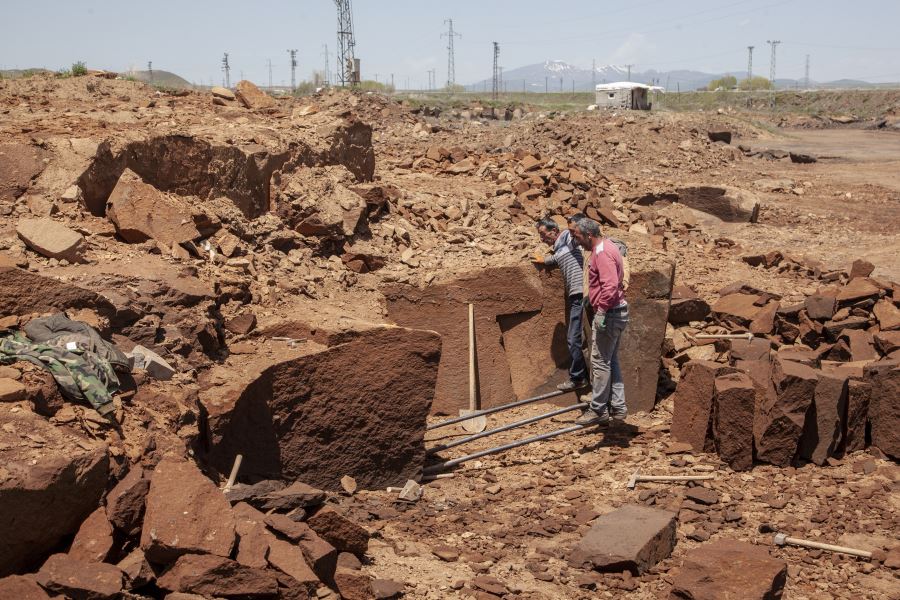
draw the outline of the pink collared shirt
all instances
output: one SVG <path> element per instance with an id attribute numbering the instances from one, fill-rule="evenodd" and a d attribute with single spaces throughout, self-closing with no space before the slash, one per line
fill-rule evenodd
<path id="1" fill-rule="evenodd" d="M 616 245 L 609 240 L 605 238 L 595 244 L 591 253 L 588 272 L 589 290 L 589 298 L 592 306 L 595 311 L 604 313 L 623 304 L 625 300 L 625 294 L 623 286 L 623 259 Z"/>

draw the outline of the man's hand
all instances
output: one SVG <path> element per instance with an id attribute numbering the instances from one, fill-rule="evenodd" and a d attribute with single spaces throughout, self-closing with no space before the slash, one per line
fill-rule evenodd
<path id="1" fill-rule="evenodd" d="M 544 264 L 544 257 L 541 253 L 536 253 L 532 256 L 531 261 L 535 264 Z"/>
<path id="2" fill-rule="evenodd" d="M 606 314 L 598 311 L 595 315 L 594 319 L 596 327 L 600 330 L 605 330 L 606 320 Z"/>

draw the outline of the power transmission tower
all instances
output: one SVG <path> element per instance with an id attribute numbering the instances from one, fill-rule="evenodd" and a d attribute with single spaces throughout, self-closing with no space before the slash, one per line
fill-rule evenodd
<path id="1" fill-rule="evenodd" d="M 323 50 L 322 54 L 324 58 L 325 63 L 324 68 L 324 80 L 323 84 L 327 87 L 329 84 L 330 79 L 329 68 L 330 70 L 329 52 L 327 44 L 323 44 Z"/>
<path id="2" fill-rule="evenodd" d="M 747 72 L 748 88 L 752 93 L 752 62 L 753 52 L 754 46 L 750 45 L 752 46 L 747 46 L 748 52 L 748 63 Z"/>
<path id="3" fill-rule="evenodd" d="M 229 57 L 228 53 L 224 53 L 222 61 L 222 69 L 225 74 L 225 87 L 230 89 L 230 70 Z"/>
<path id="4" fill-rule="evenodd" d="M 808 53 L 805 58 L 805 65 L 804 88 L 809 90 L 810 84 L 809 72 L 810 68 L 810 56 Z"/>
<path id="5" fill-rule="evenodd" d="M 353 31 L 351 0 L 335 0 L 338 13 L 338 29 L 337 33 L 338 45 L 338 64 L 340 81 L 342 86 L 351 85 L 357 82 L 358 73 L 356 68 L 355 47 L 355 39 Z"/>
<path id="6" fill-rule="evenodd" d="M 770 79 L 772 86 L 773 91 L 775 88 L 776 64 L 776 53 L 777 45 L 782 42 L 779 40 L 768 40 L 767 42 L 771 48 L 770 71 Z"/>
<path id="7" fill-rule="evenodd" d="M 628 67 L 627 68 L 627 81 L 631 81 L 631 70 L 632 66 L 635 66 L 632 64 L 628 64 L 624 66 Z"/>
<path id="8" fill-rule="evenodd" d="M 298 64 L 296 59 L 296 55 L 298 51 L 295 49 L 286 50 L 288 51 L 290 57 L 291 77 L 291 86 L 292 92 L 296 87 L 296 80 L 295 76 L 296 68 Z"/>
<path id="9" fill-rule="evenodd" d="M 505 93 L 505 90 L 503 76 L 503 67 L 501 64 L 498 68 L 499 72 L 499 88 L 501 93 Z"/>
<path id="10" fill-rule="evenodd" d="M 268 86 L 269 90 L 271 90 L 273 86 L 272 77 L 272 64 L 271 59 L 267 59 L 268 71 Z"/>
<path id="11" fill-rule="evenodd" d="M 152 85 L 153 82 L 153 78 L 152 61 L 148 61 L 148 66 L 149 80 Z"/>
<path id="12" fill-rule="evenodd" d="M 447 84 L 448 90 L 452 89 L 455 84 L 455 56 L 454 43 L 455 37 L 462 37 L 461 34 L 454 31 L 452 19 L 447 19 L 443 22 L 448 25 L 448 32 L 441 34 L 441 37 L 448 36 L 448 69 Z"/>
<path id="13" fill-rule="evenodd" d="M 492 99 L 496 100 L 498 98 L 499 86 L 499 70 L 498 66 L 499 54 L 499 45 L 497 42 L 493 42 L 493 61 L 492 84 Z"/>

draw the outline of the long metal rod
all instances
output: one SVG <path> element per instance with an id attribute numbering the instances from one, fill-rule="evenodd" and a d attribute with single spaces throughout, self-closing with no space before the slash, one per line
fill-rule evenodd
<path id="1" fill-rule="evenodd" d="M 431 475 L 452 467 L 477 458 L 497 453 L 528 444 L 594 426 L 595 424 L 589 425 L 575 425 L 523 439 L 499 446 L 473 453 L 465 456 L 440 463 L 427 467 L 423 471 L 423 475 Z"/>
<path id="2" fill-rule="evenodd" d="M 462 422 L 478 416 L 492 414 L 536 402 L 559 396 L 569 391 L 557 390 L 531 398 L 516 401 L 506 404 L 482 410 L 463 416 L 452 418 L 448 420 L 432 424 L 425 427 L 427 431 L 448 426 Z"/>
<path id="3" fill-rule="evenodd" d="M 560 415 L 572 411 L 586 408 L 589 403 L 581 403 L 566 407 L 511 423 L 492 429 L 484 431 L 428 449 L 426 454 L 433 454 L 454 447 L 461 445 L 492 435 L 537 422 L 541 420 Z"/>

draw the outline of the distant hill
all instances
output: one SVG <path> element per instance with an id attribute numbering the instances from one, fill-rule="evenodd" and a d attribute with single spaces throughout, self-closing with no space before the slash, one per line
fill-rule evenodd
<path id="1" fill-rule="evenodd" d="M 132 77 L 136 80 L 162 87 L 176 89 L 192 89 L 194 86 L 189 82 L 176 74 L 167 71 L 154 69 L 152 73 L 152 81 L 149 71 L 131 71 L 120 73 L 124 77 Z"/>
<path id="2" fill-rule="evenodd" d="M 627 67 L 615 65 L 598 66 L 595 73 L 589 68 L 583 69 L 559 60 L 549 60 L 544 62 L 506 70 L 502 74 L 505 90 L 509 92 L 545 92 L 571 92 L 574 84 L 575 91 L 592 91 L 594 82 L 599 83 L 630 80 Z M 661 86 L 670 91 L 690 91 L 705 88 L 712 81 L 726 75 L 732 75 L 740 80 L 746 78 L 746 71 L 733 71 L 725 73 L 708 73 L 690 70 L 657 71 L 652 69 L 645 71 L 631 71 L 630 81 Z M 843 79 L 830 82 L 810 82 L 811 88 L 861 88 L 886 86 L 853 79 Z M 484 79 L 465 86 L 468 91 L 491 91 L 492 79 Z M 792 79 L 776 79 L 776 88 L 789 89 L 803 87 L 803 81 Z"/>
<path id="3" fill-rule="evenodd" d="M 43 68 L 32 68 L 30 69 L 20 69 L 0 70 L 0 77 L 8 79 L 13 79 L 25 76 L 29 76 L 42 73 L 49 74 L 54 72 Z"/>

